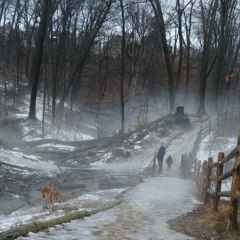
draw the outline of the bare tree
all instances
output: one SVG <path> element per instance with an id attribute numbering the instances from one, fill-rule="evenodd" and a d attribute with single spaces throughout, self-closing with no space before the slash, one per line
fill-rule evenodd
<path id="1" fill-rule="evenodd" d="M 177 20 L 178 26 L 179 44 L 179 58 L 177 74 L 176 79 L 176 86 L 175 88 L 177 92 L 179 87 L 182 72 L 183 54 L 183 44 L 184 38 L 183 40 L 182 25 L 182 17 L 184 9 L 182 9 L 180 2 L 180 0 L 177 0 L 176 3 L 176 8 L 177 16 L 178 22 Z"/>
<path id="2" fill-rule="evenodd" d="M 69 80 L 64 90 L 63 96 L 62 97 L 60 101 L 60 107 L 63 108 L 63 105 L 71 89 L 74 91 L 78 91 L 79 81 L 79 77 L 81 76 L 87 57 L 96 37 L 106 18 L 111 8 L 111 6 L 114 1 L 115 0 L 110 0 L 108 1 L 99 3 L 93 10 L 94 15 L 90 16 L 89 17 L 90 22 L 87 22 L 87 30 L 83 36 L 82 37 L 82 42 L 80 51 L 76 60 L 74 66 L 72 66 L 71 75 Z M 72 88 L 73 86 L 74 86 L 76 87 Z"/>
<path id="3" fill-rule="evenodd" d="M 59 2 L 58 9 L 55 18 L 52 22 L 51 31 L 51 35 L 52 69 L 51 95 L 52 99 L 52 121 L 56 120 L 55 119 L 56 109 L 56 98 L 65 91 L 68 70 L 67 67 L 67 58 L 70 62 L 74 62 L 76 59 L 77 47 L 76 49 L 77 43 L 76 38 L 73 38 L 74 34 L 76 34 L 76 26 L 78 19 L 78 15 L 79 11 L 83 8 L 83 4 L 81 0 L 76 4 L 76 0 L 65 0 Z M 70 41 L 72 37 L 75 41 Z"/>
<path id="4" fill-rule="evenodd" d="M 162 10 L 161 5 L 159 0 L 149 0 L 153 8 L 158 25 L 161 36 L 163 48 L 165 59 L 168 75 L 168 87 L 170 102 L 170 111 L 174 111 L 175 109 L 175 99 L 174 86 L 173 75 L 171 59 L 169 51 L 168 43 L 167 42 L 166 35 L 165 24 Z"/>
<path id="5" fill-rule="evenodd" d="M 43 53 L 43 49 L 46 32 L 49 20 L 51 8 L 51 5 L 52 1 L 50 0 L 44 0 L 42 4 L 42 14 L 39 26 L 39 30 L 38 32 L 36 46 L 35 55 L 32 64 L 32 87 L 30 105 L 29 114 L 29 118 L 35 120 L 36 118 L 36 101 L 38 85 L 41 66 Z"/>
<path id="6" fill-rule="evenodd" d="M 209 76 L 209 72 L 212 68 L 208 69 L 209 65 L 210 53 L 212 41 L 212 36 L 214 28 L 215 19 L 218 5 L 218 0 L 213 0 L 211 1 L 208 9 L 207 10 L 202 0 L 200 0 L 201 13 L 202 17 L 203 39 L 203 46 L 201 62 L 200 75 L 199 96 L 200 98 L 198 107 L 197 112 L 198 116 L 206 113 L 205 104 L 207 77 Z"/>
<path id="7" fill-rule="evenodd" d="M 234 0 L 226 1 L 222 0 L 221 2 L 220 0 L 220 21 L 218 41 L 217 57 L 214 70 L 213 85 L 212 97 L 216 112 L 217 111 L 218 111 L 219 98 L 221 90 L 221 85 L 219 80 L 224 79 L 224 70 L 226 70 L 224 66 L 225 61 L 225 57 L 227 52 L 228 45 L 230 32 L 230 22 L 232 18 L 232 15 L 238 1 Z"/>
<path id="8" fill-rule="evenodd" d="M 122 21 L 122 25 L 121 27 L 122 31 L 122 35 L 121 54 L 121 65 L 120 84 L 120 100 L 121 118 L 121 129 L 124 134 L 125 131 L 125 111 L 124 107 L 125 103 L 124 98 L 124 87 L 125 69 L 125 53 L 126 43 L 125 20 L 125 11 L 124 7 L 123 0 L 120 0 L 120 4 Z"/>
<path id="9" fill-rule="evenodd" d="M 197 0 L 192 0 L 187 4 L 190 4 L 189 11 L 189 13 L 186 13 L 187 8 L 186 10 L 185 8 L 184 15 L 185 34 L 186 41 L 183 41 L 185 50 L 186 64 L 186 78 L 184 99 L 184 103 L 187 103 L 188 99 L 189 88 L 190 80 L 190 58 L 191 37 L 192 30 L 192 26 L 193 8 L 196 1 Z"/>

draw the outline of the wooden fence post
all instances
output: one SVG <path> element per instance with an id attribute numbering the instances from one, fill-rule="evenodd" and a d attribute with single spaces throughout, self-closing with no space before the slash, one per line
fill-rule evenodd
<path id="1" fill-rule="evenodd" d="M 195 180 L 195 182 L 198 189 L 199 187 L 199 179 L 201 167 L 201 162 L 199 159 L 198 163 L 196 176 L 194 177 L 196 177 Z"/>
<path id="2" fill-rule="evenodd" d="M 197 167 L 197 160 L 198 162 L 197 158 L 195 158 L 194 165 L 194 177 L 196 177 Z"/>
<path id="3" fill-rule="evenodd" d="M 202 200 L 206 199 L 205 198 L 206 189 L 204 188 L 206 188 L 207 174 L 207 168 L 208 164 L 207 166 L 207 161 L 205 160 L 202 165 L 202 176 L 201 187 L 201 191 L 200 195 Z"/>
<path id="4" fill-rule="evenodd" d="M 222 166 L 221 161 L 224 157 L 224 153 L 223 152 L 219 152 L 218 155 L 218 161 L 217 168 L 216 181 L 215 194 L 213 204 L 213 210 L 216 211 L 218 210 L 218 206 L 220 197 L 218 195 L 219 192 L 221 192 L 221 188 L 222 182 L 220 181 L 218 181 L 218 179 L 223 173 L 223 164 Z"/>
<path id="5" fill-rule="evenodd" d="M 185 173 L 186 177 L 189 178 L 191 177 L 191 174 L 192 162 L 190 158 L 191 157 L 186 157 L 185 160 L 185 168 L 186 166 Z"/>
<path id="6" fill-rule="evenodd" d="M 228 220 L 227 229 L 230 230 L 234 230 L 238 229 L 237 215 L 238 209 L 238 205 L 240 196 L 236 194 L 240 192 L 240 130 L 238 133 L 238 138 L 235 157 L 235 162 L 233 171 L 232 184 L 230 199 L 230 208 Z"/>
<path id="7" fill-rule="evenodd" d="M 201 131 L 203 130 L 199 131 L 197 134 L 196 146 L 197 144 L 198 146 L 201 140 Z M 201 125 L 201 130 L 202 128 L 202 127 Z"/>
<path id="8" fill-rule="evenodd" d="M 205 196 L 204 201 L 206 205 L 209 201 L 209 195 L 207 191 L 209 187 L 210 189 L 211 185 L 211 179 L 210 179 L 212 175 L 212 167 L 210 167 L 213 162 L 213 158 L 209 157 L 208 159 L 207 170 L 207 175 L 205 189 Z"/>

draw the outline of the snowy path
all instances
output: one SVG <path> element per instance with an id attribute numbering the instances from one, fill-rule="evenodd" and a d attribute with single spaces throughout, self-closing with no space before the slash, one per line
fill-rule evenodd
<path id="1" fill-rule="evenodd" d="M 182 153 L 191 151 L 196 135 L 198 127 L 183 134 L 174 140 L 167 149 L 166 157 L 170 153 L 175 161 L 171 172 L 166 171 L 166 164 L 164 164 L 164 176 L 145 179 L 142 183 L 124 193 L 123 196 L 124 201 L 120 204 L 110 209 L 85 218 L 81 220 L 76 220 L 50 228 L 46 231 L 35 234 L 31 233 L 26 237 L 17 238 L 22 240 L 57 239 L 62 240 L 73 239 L 77 240 L 81 239 L 88 240 L 151 240 L 180 240 L 195 239 L 170 230 L 166 221 L 192 210 L 196 205 L 192 196 L 194 186 L 193 182 L 179 178 L 180 157 Z M 111 164 L 96 166 L 96 168 L 104 168 L 113 173 L 117 174 L 121 172 L 128 172 L 129 175 L 139 171 L 144 167 L 149 166 L 149 160 L 148 155 L 153 153 L 156 146 L 151 149 L 146 149 L 141 158 L 137 157 L 126 163 Z"/>
<path id="2" fill-rule="evenodd" d="M 69 239 L 100 240 L 155 240 L 181 240 L 194 239 L 168 229 L 167 221 L 193 209 L 195 205 L 191 195 L 191 191 L 194 185 L 189 181 L 181 179 L 165 177 L 156 177 L 154 178 L 148 179 L 134 188 L 124 194 L 124 201 L 120 204 L 109 210 L 87 217 L 82 220 L 77 220 L 50 228 L 48 232 L 43 232 L 35 234 L 31 234 L 25 238 L 21 237 L 17 239 L 25 240 L 53 239 L 65 240 Z"/>

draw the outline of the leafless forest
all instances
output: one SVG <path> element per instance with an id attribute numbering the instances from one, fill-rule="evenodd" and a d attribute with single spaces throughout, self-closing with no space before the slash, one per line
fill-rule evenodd
<path id="1" fill-rule="evenodd" d="M 80 121 L 85 113 L 91 113 L 97 122 L 106 115 L 111 122 L 125 133 L 131 126 L 143 124 L 153 118 L 174 111 L 176 106 L 184 106 L 188 113 L 201 115 L 212 112 L 220 113 L 230 108 L 239 108 L 240 104 L 239 84 L 240 44 L 239 32 L 240 28 L 240 11 L 239 0 L 178 0 L 174 1 L 146 0 L 39 0 L 0 0 L 0 32 L 1 116 L 7 115 L 12 108 L 17 109 L 19 104 L 29 95 L 29 119 L 36 119 L 36 113 L 38 106 L 36 100 L 38 96 L 42 96 L 43 114 L 43 124 L 45 113 L 51 118 L 53 123 L 62 118 Z"/>

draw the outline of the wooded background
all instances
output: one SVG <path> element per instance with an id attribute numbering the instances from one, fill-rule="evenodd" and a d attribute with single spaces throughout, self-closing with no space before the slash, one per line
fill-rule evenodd
<path id="1" fill-rule="evenodd" d="M 148 0 L 97 0 L 0 0 L 0 54 L 1 88 L 3 92 L 1 96 L 1 115 L 8 115 L 10 103 L 14 105 L 22 101 L 27 93 L 31 93 L 29 112 L 29 118 L 36 119 L 36 99 L 38 94 L 43 95 L 43 117 L 46 110 L 50 113 L 53 122 L 62 117 L 69 117 L 64 110 L 65 103 L 82 111 L 88 109 L 98 112 L 116 108 L 120 116 L 121 130 L 125 132 L 126 109 L 128 109 L 127 118 L 136 111 L 139 124 L 147 121 L 150 107 L 158 114 L 173 112 L 178 105 L 186 106 L 193 99 L 195 113 L 201 115 L 206 113 L 206 106 L 216 113 L 220 113 L 231 107 L 239 108 L 240 104 L 239 83 L 239 68 L 240 60 L 239 56 L 240 40 L 239 33 L 240 11 L 239 0 L 182 0 L 170 1 Z M 161 101 L 157 108 L 152 107 L 154 103 Z"/>

